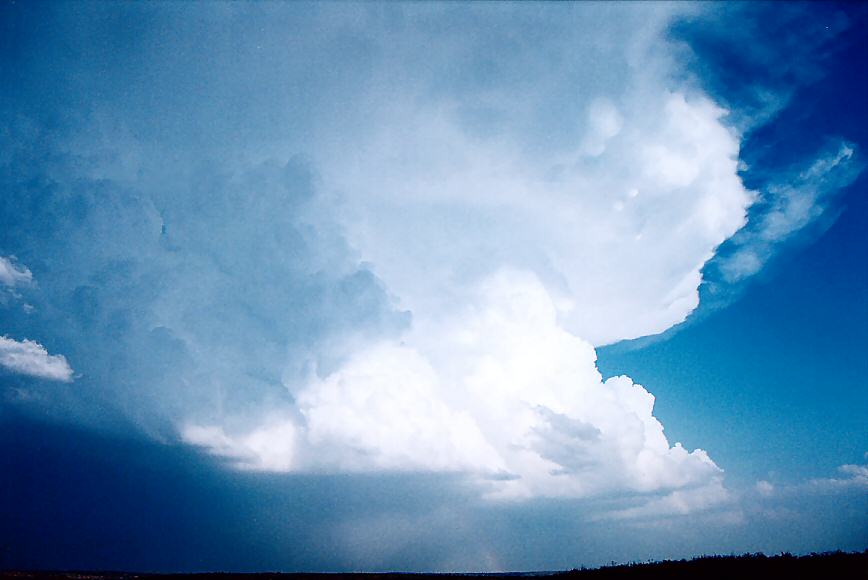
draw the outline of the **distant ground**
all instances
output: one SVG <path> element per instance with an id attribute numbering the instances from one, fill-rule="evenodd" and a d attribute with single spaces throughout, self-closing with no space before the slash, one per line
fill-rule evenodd
<path id="1" fill-rule="evenodd" d="M 283 580 L 330 580 L 347 577 L 362 578 L 366 580 L 436 580 L 457 576 L 463 579 L 529 576 L 546 576 L 554 580 L 627 578 L 653 578 L 714 580 L 718 579 L 737 580 L 749 580 L 753 578 L 780 579 L 784 580 L 805 578 L 826 580 L 851 579 L 868 580 L 868 550 L 861 553 L 831 553 L 794 556 L 787 554 L 769 557 L 764 555 L 714 556 L 685 560 L 610 566 L 599 568 L 555 572 L 500 574 L 409 574 L 401 573 L 339 574 L 273 573 L 241 574 L 237 573 L 153 574 L 120 572 L 44 571 L 1 571 L 0 578 L 21 580 L 36 579 L 61 580 L 125 580 L 142 579 L 165 580 L 173 579 L 196 580 L 218 579 Z"/>

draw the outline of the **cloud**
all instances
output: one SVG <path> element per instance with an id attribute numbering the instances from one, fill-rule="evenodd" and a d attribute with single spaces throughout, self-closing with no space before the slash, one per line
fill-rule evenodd
<path id="1" fill-rule="evenodd" d="M 868 464 L 845 464 L 837 467 L 838 477 L 816 477 L 792 483 L 775 483 L 765 480 L 758 481 L 755 487 L 755 491 L 762 499 L 784 499 L 801 498 L 813 495 L 830 495 L 868 492 Z"/>
<path id="2" fill-rule="evenodd" d="M 826 215 L 836 195 L 854 181 L 861 173 L 864 164 L 859 160 L 854 144 L 843 141 L 820 153 L 807 167 L 791 169 L 778 175 L 775 181 L 766 185 L 762 191 L 750 224 L 731 240 L 728 250 L 714 262 L 726 284 L 734 284 L 756 274 L 773 257 L 780 246 L 803 231 Z"/>
<path id="3" fill-rule="evenodd" d="M 433 471 L 465 474 L 488 498 L 593 497 L 615 492 L 648 499 L 647 513 L 709 509 L 722 494 L 722 472 L 705 451 L 670 443 L 653 412 L 654 396 L 627 376 L 603 380 L 595 365 L 597 346 L 665 331 L 696 310 L 705 266 L 743 225 L 757 197 L 739 179 L 740 132 L 729 125 L 729 112 L 684 78 L 678 50 L 665 36 L 674 20 L 700 9 L 690 5 L 589 5 L 527 6 L 308 6 L 296 12 L 265 5 L 244 5 L 202 14 L 153 6 L 134 45 L 116 52 L 97 42 L 80 61 L 33 39 L 32 60 L 71 71 L 61 79 L 27 76 L 36 95 L 46 84 L 63 104 L 99 95 L 86 110 L 62 111 L 67 123 L 55 127 L 52 116 L 3 96 L 5 106 L 20 112 L 4 127 L 0 161 L 0 247 L 22 257 L 40 276 L 35 315 L 8 314 L 15 333 L 36 326 L 68 350 L 82 376 L 77 401 L 63 406 L 66 415 L 97 422 L 110 407 L 154 437 L 197 445 L 240 469 L 312 473 Z M 799 225 L 798 204 L 780 190 L 776 221 Z M 81 14 L 58 9 L 64 30 L 81 30 Z M 206 60 L 189 40 L 197 35 L 213 40 Z M 819 169 L 801 184 L 826 183 Z"/>
<path id="4" fill-rule="evenodd" d="M 0 256 L 0 307 L 5 307 L 17 302 L 23 298 L 19 289 L 33 285 L 33 276 L 30 270 L 26 266 L 19 264 L 14 256 Z M 28 313 L 33 311 L 33 306 L 25 302 L 22 306 L 23 311 Z"/>
<path id="5" fill-rule="evenodd" d="M 5 336 L 0 336 L 0 366 L 14 373 L 39 378 L 63 382 L 72 382 L 73 372 L 63 355 L 49 355 L 45 348 L 37 342 L 25 339 L 20 342 Z"/>
<path id="6" fill-rule="evenodd" d="M 744 188 L 737 174 L 738 137 L 721 122 L 724 112 L 703 96 L 642 85 L 601 106 L 599 96 L 587 103 L 588 118 L 612 117 L 599 123 L 575 121 L 575 142 L 552 147 L 551 156 L 527 154 L 529 131 L 518 130 L 482 140 L 467 131 L 449 103 L 416 103 L 408 110 L 394 107 L 394 95 L 387 110 L 366 112 L 375 120 L 373 134 L 359 136 L 363 144 L 350 151 L 330 146 L 318 158 L 325 186 L 338 190 L 346 205 L 344 224 L 349 239 L 399 299 L 402 306 L 416 313 L 454 309 L 477 282 L 502 267 L 533 270 L 555 296 L 563 326 L 597 346 L 661 332 L 682 321 L 698 306 L 702 268 L 720 245 L 743 225 L 755 195 Z M 588 152 L 588 142 L 600 140 L 600 123 L 605 125 L 606 144 Z"/>
<path id="7" fill-rule="evenodd" d="M 755 490 L 762 496 L 768 496 L 772 495 L 775 491 L 775 486 L 767 480 L 761 480 L 756 483 Z"/>
<path id="8" fill-rule="evenodd" d="M 373 83 L 362 83 L 340 115 L 322 120 L 310 147 L 323 189 L 336 201 L 336 217 L 349 243 L 412 317 L 411 327 L 398 335 L 356 346 L 345 360 L 330 369 L 316 367 L 309 378 L 283 381 L 293 399 L 292 413 L 284 419 L 296 438 L 291 461 L 283 454 L 276 469 L 295 471 L 453 471 L 469 474 L 489 498 L 589 497 L 605 493 L 664 493 L 718 483 L 722 473 L 705 452 L 671 445 L 653 414 L 654 396 L 625 376 L 603 381 L 595 366 L 595 346 L 660 332 L 684 320 L 698 306 L 702 270 L 719 245 L 741 228 L 755 196 L 743 186 L 738 174 L 739 134 L 724 124 L 726 112 L 690 86 L 673 86 L 668 75 L 677 66 L 660 43 L 670 15 L 665 10 L 623 15 L 645 20 L 641 37 L 607 22 L 608 44 L 592 30 L 596 14 L 581 9 L 559 15 L 589 35 L 549 33 L 532 46 L 508 44 L 509 34 L 518 34 L 511 10 L 485 12 L 500 23 L 492 37 L 456 34 L 436 41 L 449 47 L 448 56 L 428 55 L 428 36 L 456 18 L 448 12 L 414 12 L 404 27 L 393 27 L 368 13 L 364 17 L 372 55 L 390 55 L 370 64 Z M 255 420 L 224 429 L 220 422 L 185 422 L 183 434 L 215 429 L 222 435 L 212 452 L 236 457 L 248 449 L 245 440 L 261 428 Z M 546 55 L 579 54 L 555 72 Z M 573 79 L 606 79 L 577 91 Z M 469 72 L 481 67 L 499 71 L 487 79 Z M 268 462 L 256 457 L 245 464 L 268 470 Z M 557 109 L 557 121 L 540 115 Z"/>
<path id="9" fill-rule="evenodd" d="M 735 522 L 739 521 L 738 511 L 733 511 L 735 497 L 723 484 L 722 477 L 698 487 L 688 488 L 676 490 L 661 497 L 652 499 L 638 506 L 614 510 L 604 515 L 602 519 L 652 521 L 662 520 L 710 510 L 719 510 L 730 509 L 723 512 L 724 516 L 724 521 Z"/>
<path id="10" fill-rule="evenodd" d="M 809 480 L 801 486 L 805 490 L 820 493 L 833 493 L 853 490 L 854 491 L 863 491 L 868 492 L 868 464 L 846 464 L 838 467 L 840 477 L 818 478 Z"/>
<path id="11" fill-rule="evenodd" d="M 291 123 L 252 124 L 239 142 L 219 98 L 210 114 L 193 92 L 178 91 L 161 44 L 148 48 L 156 67 L 147 86 L 117 94 L 82 123 L 44 140 L 26 121 L 10 123 L 0 177 L 5 191 L 0 245 L 38 267 L 37 318 L 11 315 L 17 329 L 36 323 L 69 347 L 83 377 L 81 403 L 70 411 L 88 417 L 88 401 L 104 400 L 157 438 L 174 433 L 243 469 L 300 472 L 434 471 L 466 474 L 488 498 L 589 497 L 607 493 L 658 494 L 715 482 L 722 473 L 705 452 L 670 444 L 653 412 L 654 397 L 626 376 L 603 380 L 595 366 L 595 346 L 662 331 L 686 318 L 697 306 L 702 267 L 742 224 L 753 198 L 737 176 L 739 136 L 723 123 L 725 112 L 699 91 L 669 82 L 677 64 L 662 38 L 676 8 L 651 7 L 605 13 L 579 7 L 545 15 L 531 25 L 540 42 L 516 45 L 511 39 L 529 33 L 516 8 L 451 10 L 399 7 L 405 26 L 369 8 L 326 8 L 297 16 L 298 42 L 299 51 L 285 51 L 285 29 L 258 8 L 243 12 L 265 26 L 262 39 L 285 78 L 269 70 L 228 68 L 217 83 L 225 96 L 254 85 L 272 95 L 286 95 L 283 83 L 308 86 L 313 97 L 298 94 Z M 306 65 L 306 55 L 323 54 L 337 62 L 351 53 L 364 73 L 339 86 Z M 139 91 L 181 116 L 170 132 L 161 131 L 154 104 L 123 104 L 124 97 Z M 472 23 L 477 16 L 497 20 L 489 35 Z M 183 78 L 210 76 L 194 62 Z M 199 127 L 210 127 L 207 142 L 194 142 Z M 283 120 L 281 105 L 260 103 Z M 237 52 L 215 45 L 216 59 Z M 435 42 L 446 50 L 433 54 L 426 47 Z M 260 139 L 274 129 L 275 141 Z"/>
<path id="12" fill-rule="evenodd" d="M 235 466 L 244 469 L 276 471 L 289 471 L 294 460 L 295 428 L 291 421 L 268 422 L 240 439 L 228 437 L 221 427 L 209 427 L 189 426 L 182 431 L 183 439 L 191 444 L 207 448 L 213 455 L 230 459 Z"/>
<path id="13" fill-rule="evenodd" d="M 14 257 L 8 257 L 0 256 L 0 284 L 13 288 L 18 285 L 25 285 L 32 282 L 32 274 L 26 266 L 16 264 Z"/>
<path id="14" fill-rule="evenodd" d="M 824 535 L 822 530 L 829 527 L 835 531 L 834 540 L 836 547 L 843 543 L 851 549 L 862 549 L 860 542 L 864 542 L 865 512 L 868 505 L 868 464 L 846 464 L 838 467 L 836 475 L 791 481 L 774 481 L 760 480 L 754 487 L 740 494 L 739 503 L 749 521 L 748 525 L 759 529 L 782 528 L 781 533 L 786 533 L 786 529 L 797 530 L 804 538 L 802 542 L 813 542 L 815 546 L 809 549 L 817 551 L 816 545 Z M 799 547 L 799 538 L 791 538 L 788 543 Z"/>
<path id="15" fill-rule="evenodd" d="M 27 295 L 36 307 L 34 312 L 4 311 L 5 328 L 20 335 L 37 329 L 44 340 L 65 345 L 65 355 L 76 361 L 81 399 L 63 404 L 67 416 L 85 422 L 98 420 L 91 409 L 96 398 L 156 438 L 172 437 L 177 423 L 195 418 L 232 415 L 227 421 L 248 421 L 272 408 L 292 405 L 282 381 L 304 375 L 309 364 L 324 368 L 338 363 L 354 341 L 388 335 L 407 324 L 407 315 L 395 309 L 381 282 L 358 261 L 329 217 L 317 205 L 316 178 L 303 158 L 219 167 L 205 161 L 191 169 L 167 168 L 142 170 L 145 175 L 135 188 L 124 179 L 95 179 L 87 159 L 101 159 L 99 151 L 54 152 L 56 180 L 39 188 L 40 157 L 51 144 L 29 142 L 26 135 L 17 135 L 8 145 L 15 162 L 0 166 L 0 179 L 10 194 L 3 199 L 5 229 L 0 230 L 0 243 L 39 267 L 40 285 Z M 171 189 L 163 189 L 163 179 L 171 181 Z"/>

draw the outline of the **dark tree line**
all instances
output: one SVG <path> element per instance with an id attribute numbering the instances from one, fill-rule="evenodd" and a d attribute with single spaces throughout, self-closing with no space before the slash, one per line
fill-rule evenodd
<path id="1" fill-rule="evenodd" d="M 749 580 L 753 579 L 788 580 L 806 579 L 827 580 L 849 579 L 868 580 L 868 550 L 860 553 L 837 552 L 799 556 L 788 554 L 769 556 L 762 554 L 748 554 L 737 556 L 705 556 L 692 559 L 607 566 L 593 569 L 576 569 L 564 572 L 546 573 L 484 574 L 406 574 L 402 573 L 332 574 L 268 573 L 247 574 L 225 573 L 175 574 L 146 574 L 125 572 L 41 571 L 0 571 L 0 579 L 29 580 L 33 579 L 62 580 L 227 580 L 235 579 L 256 580 L 340 580 L 347 577 L 356 580 L 443 580 L 450 577 L 458 577 L 462 580 L 525 577 L 544 577 L 552 580 L 619 579 L 632 579 Z"/>

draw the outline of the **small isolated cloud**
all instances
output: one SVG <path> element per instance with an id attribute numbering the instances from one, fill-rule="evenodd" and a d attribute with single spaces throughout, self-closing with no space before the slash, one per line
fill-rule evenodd
<path id="1" fill-rule="evenodd" d="M 775 486 L 767 480 L 761 480 L 756 483 L 755 488 L 756 490 L 761 496 L 766 497 L 771 496 L 775 491 Z"/>
<path id="2" fill-rule="evenodd" d="M 64 355 L 50 355 L 42 345 L 37 342 L 26 339 L 20 342 L 5 336 L 0 336 L 0 366 L 14 373 L 44 379 L 63 382 L 72 382 L 73 372 Z"/>
<path id="3" fill-rule="evenodd" d="M 18 264 L 13 256 L 5 257 L 0 255 L 0 284 L 9 287 L 13 287 L 28 284 L 32 282 L 32 274 L 27 267 Z"/>

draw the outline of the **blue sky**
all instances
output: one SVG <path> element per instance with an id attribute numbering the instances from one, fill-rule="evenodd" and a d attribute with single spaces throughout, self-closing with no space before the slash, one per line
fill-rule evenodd
<path id="1" fill-rule="evenodd" d="M 537 570 L 708 553 L 865 549 L 868 545 L 868 277 L 864 150 L 866 143 L 865 8 L 848 4 L 207 4 L 3 4 L 0 9 L 0 539 L 2 567 L 160 570 Z"/>

